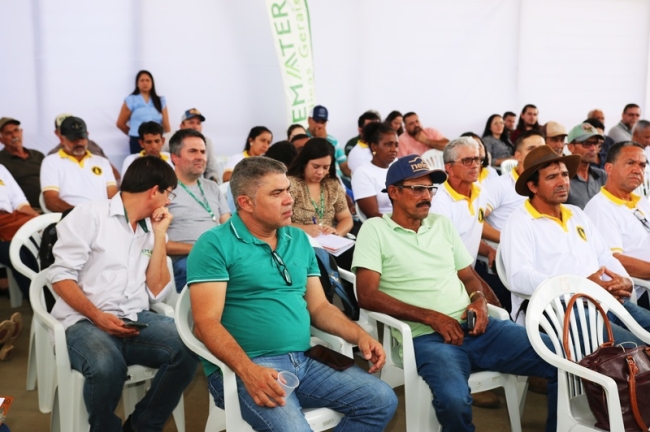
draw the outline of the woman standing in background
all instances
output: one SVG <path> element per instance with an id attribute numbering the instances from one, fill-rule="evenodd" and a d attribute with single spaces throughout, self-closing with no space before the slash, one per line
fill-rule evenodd
<path id="1" fill-rule="evenodd" d="M 129 146 L 131 154 L 138 153 L 141 149 L 139 144 L 138 129 L 141 123 L 153 121 L 161 124 L 165 133 L 171 131 L 165 97 L 157 95 L 153 77 L 150 72 L 141 69 L 136 76 L 136 86 L 134 91 L 125 100 L 122 106 L 116 125 L 123 132 L 130 137 Z"/>

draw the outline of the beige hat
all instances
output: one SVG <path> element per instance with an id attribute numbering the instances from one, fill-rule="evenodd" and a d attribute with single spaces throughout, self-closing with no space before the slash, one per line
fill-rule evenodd
<path id="1" fill-rule="evenodd" d="M 544 136 L 546 137 L 567 136 L 568 134 L 564 126 L 556 121 L 550 121 L 545 124 L 544 129 L 545 127 L 545 132 Z"/>

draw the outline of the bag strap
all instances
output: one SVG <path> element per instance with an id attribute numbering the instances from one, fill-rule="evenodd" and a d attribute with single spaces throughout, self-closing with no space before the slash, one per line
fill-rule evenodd
<path id="1" fill-rule="evenodd" d="M 568 360 L 572 361 L 568 342 L 569 336 L 569 327 L 570 317 L 573 310 L 573 307 L 576 301 L 581 298 L 585 298 L 594 304 L 603 318 L 605 327 L 606 327 L 608 335 L 608 341 L 601 346 L 612 346 L 614 339 L 612 329 L 610 322 L 604 310 L 596 300 L 586 294 L 578 293 L 571 297 L 567 305 L 564 318 L 563 337 L 563 347 Z"/>
<path id="2" fill-rule="evenodd" d="M 635 377 L 638 372 L 638 369 L 632 356 L 627 356 L 627 361 L 629 372 L 629 381 L 628 379 L 629 387 L 630 405 L 635 421 L 642 431 L 648 431 L 648 428 L 644 422 L 639 410 L 637 398 L 636 385 L 636 379 Z"/>

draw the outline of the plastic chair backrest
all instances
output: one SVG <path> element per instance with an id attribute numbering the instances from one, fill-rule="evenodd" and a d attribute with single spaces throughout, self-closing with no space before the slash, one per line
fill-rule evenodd
<path id="1" fill-rule="evenodd" d="M 24 245 L 37 260 L 39 256 L 39 249 L 41 242 L 41 236 L 40 232 L 50 224 L 58 222 L 61 218 L 61 213 L 48 213 L 34 218 L 25 223 L 15 234 L 10 246 L 10 257 L 13 267 L 18 271 L 30 279 L 33 279 L 37 273 L 25 265 L 20 258 L 20 250 Z"/>
<path id="2" fill-rule="evenodd" d="M 510 172 L 512 171 L 512 169 L 518 165 L 518 161 L 514 159 L 507 159 L 502 162 L 500 167 L 501 169 L 501 175 L 505 175 Z"/>
<path id="3" fill-rule="evenodd" d="M 440 169 L 444 170 L 443 152 L 439 150 L 435 149 L 430 149 L 421 156 L 424 161 L 428 164 L 431 169 Z"/>

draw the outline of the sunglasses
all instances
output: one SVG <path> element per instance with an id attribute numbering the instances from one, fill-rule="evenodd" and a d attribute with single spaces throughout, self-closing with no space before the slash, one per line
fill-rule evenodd
<path id="1" fill-rule="evenodd" d="M 635 217 L 639 220 L 647 231 L 650 232 L 650 224 L 647 219 L 639 209 L 635 209 L 633 213 Z"/>
<path id="2" fill-rule="evenodd" d="M 464 158 L 454 161 L 449 162 L 451 163 L 460 162 L 465 166 L 470 166 L 475 163 L 479 165 L 483 163 L 485 158 L 479 157 L 466 157 L 468 158 Z"/>
<path id="3" fill-rule="evenodd" d="M 272 251 L 272 256 L 274 260 L 278 266 L 278 268 L 285 281 L 287 285 L 291 285 L 292 283 L 292 279 L 290 274 L 285 264 L 280 256 L 274 251 Z"/>
<path id="4" fill-rule="evenodd" d="M 432 185 L 428 186 L 422 185 L 397 185 L 395 186 L 402 189 L 406 188 L 410 189 L 414 195 L 419 196 L 423 195 L 427 190 L 432 197 L 436 194 L 438 187 L 437 185 Z"/>

